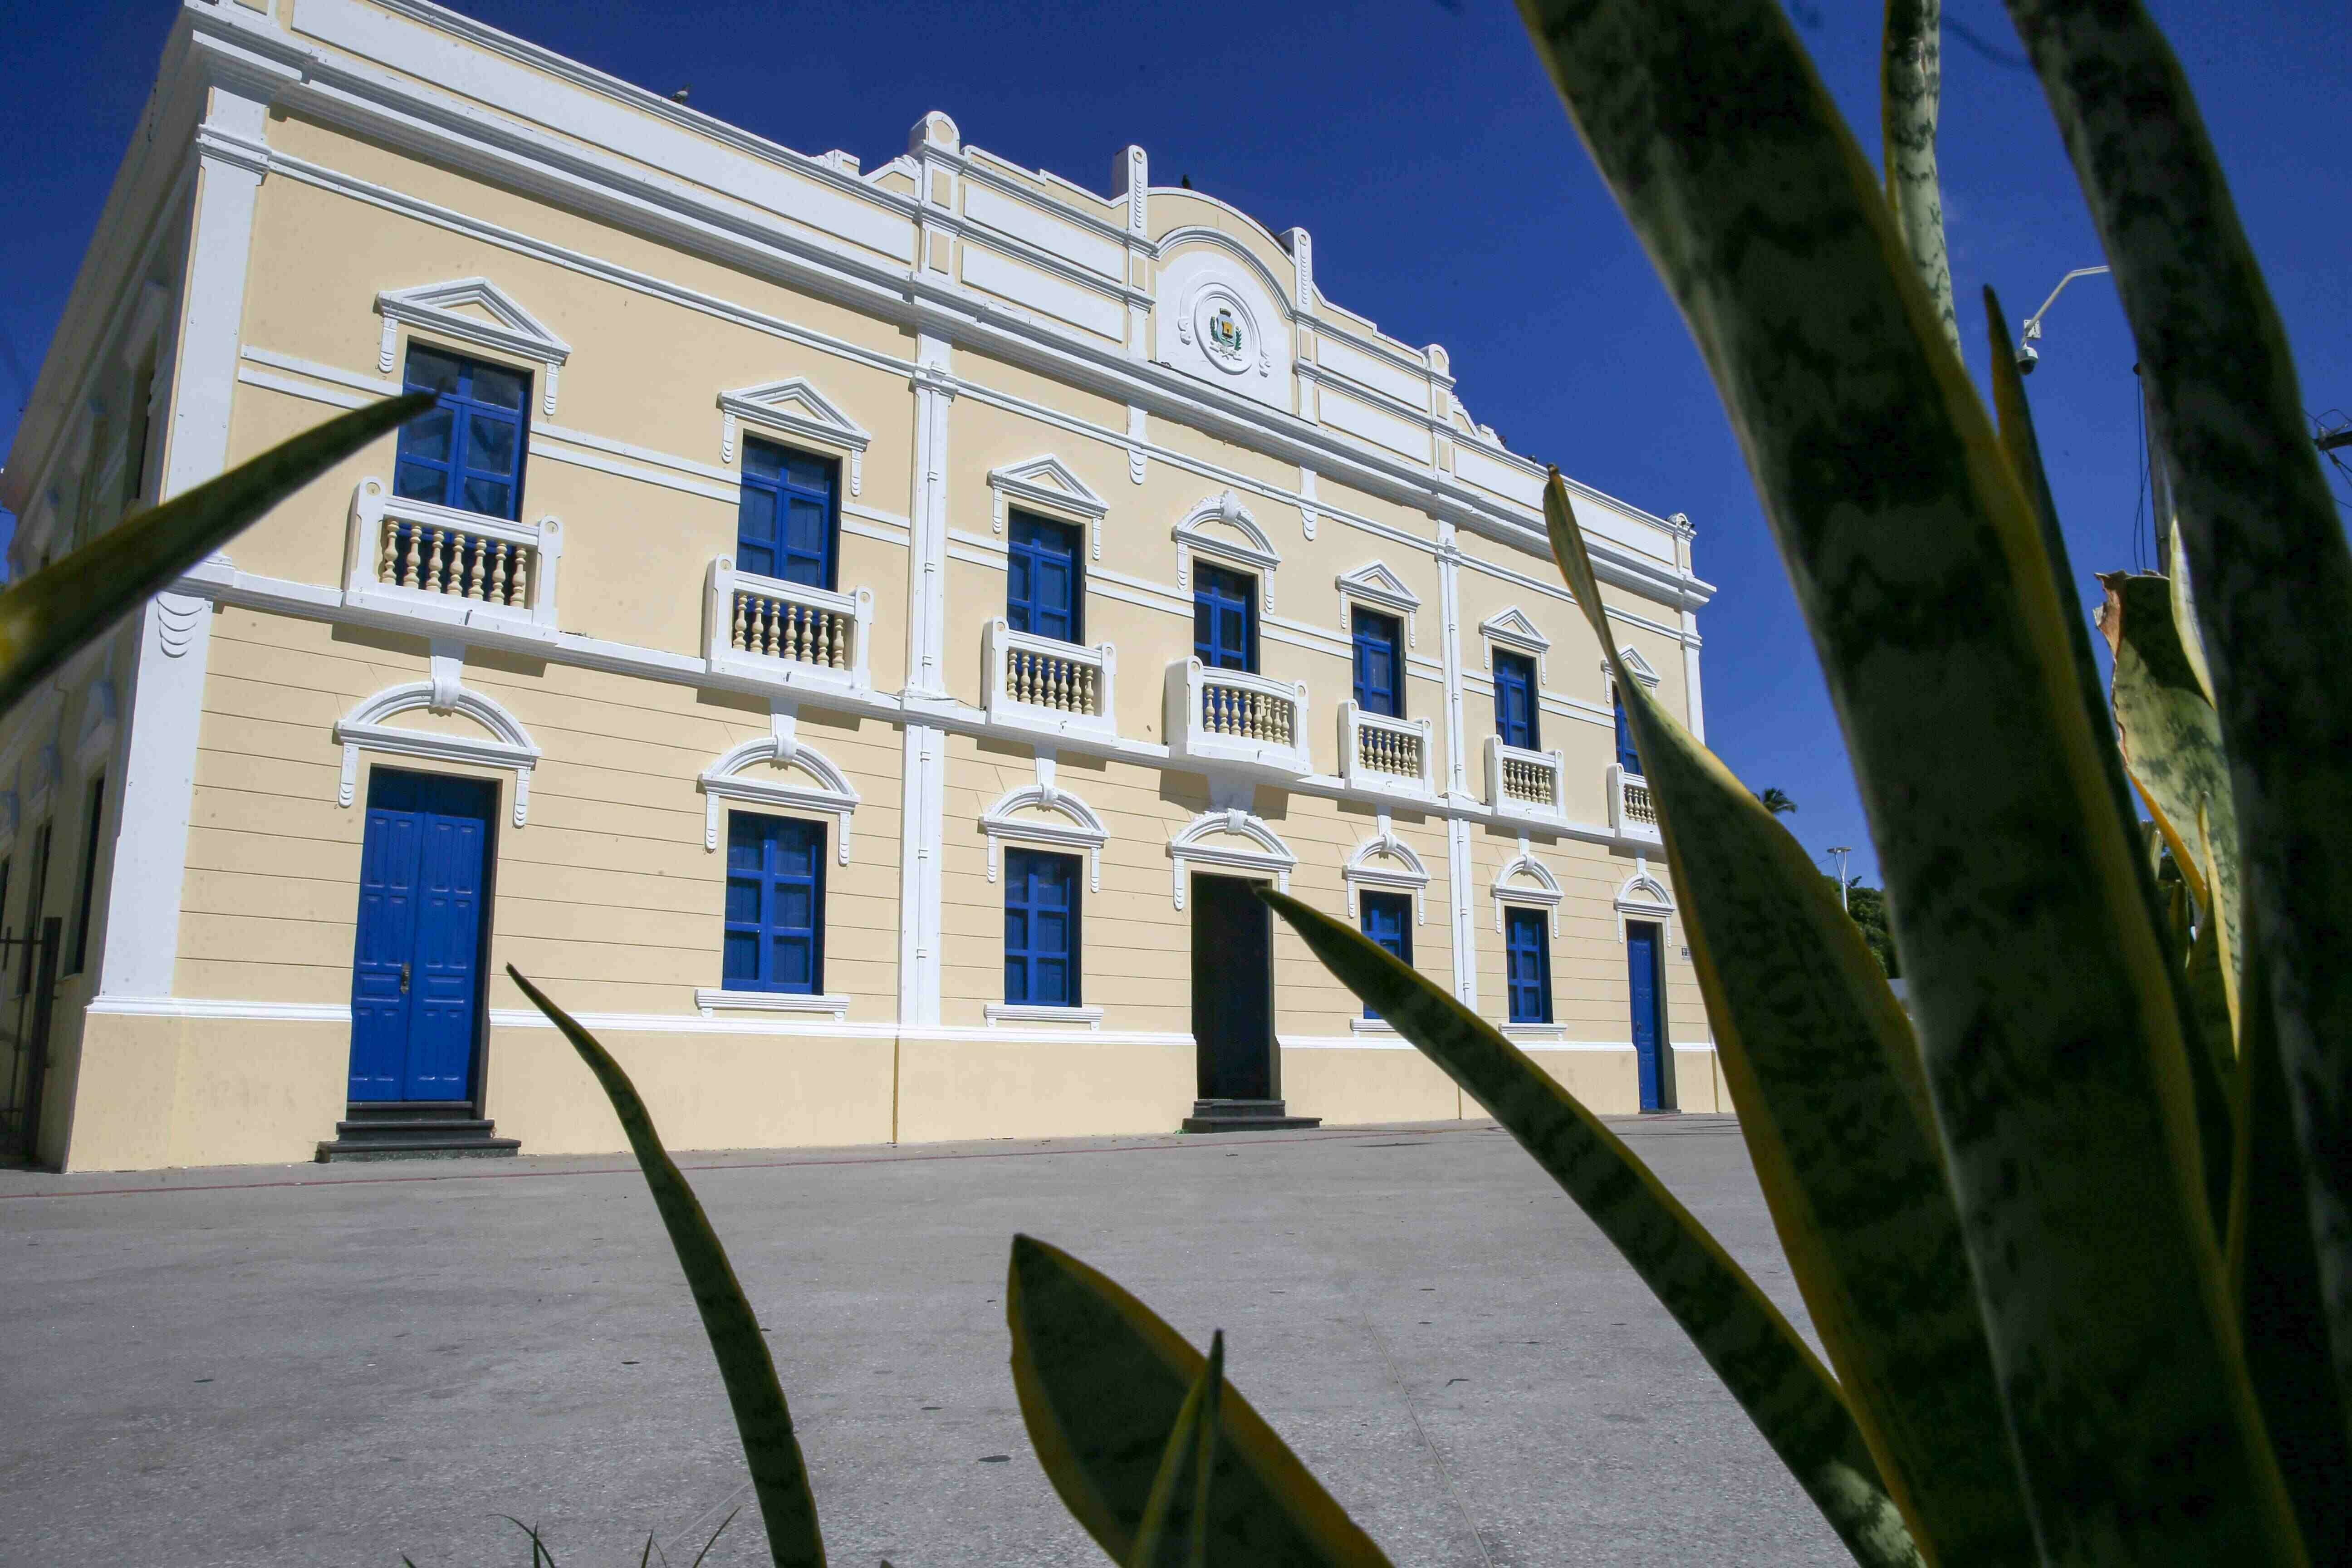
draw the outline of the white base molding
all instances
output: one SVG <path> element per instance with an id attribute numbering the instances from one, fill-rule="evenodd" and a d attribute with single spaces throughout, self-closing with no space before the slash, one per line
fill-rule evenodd
<path id="1" fill-rule="evenodd" d="M 983 1005 L 983 1016 L 992 1026 L 1001 1022 L 1063 1024 L 1098 1029 L 1105 1012 L 1100 1006 L 1072 1006 L 1001 1003 L 988 1003 Z"/>
<path id="2" fill-rule="evenodd" d="M 845 1017 L 851 999 L 844 994 L 833 994 L 730 991 L 723 989 L 698 988 L 695 993 L 695 1005 L 702 1016 L 710 1017 L 718 1009 L 777 1012 L 826 1016 L 837 1021 Z"/>

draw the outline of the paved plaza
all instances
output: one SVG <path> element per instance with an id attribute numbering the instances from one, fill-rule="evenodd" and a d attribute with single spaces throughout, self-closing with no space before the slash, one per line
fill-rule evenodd
<path id="1" fill-rule="evenodd" d="M 1482 1122 L 1319 1132 L 681 1155 L 765 1324 L 812 1468 L 832 1562 L 851 1566 L 1103 1563 L 1060 1506 L 1030 1451 L 1008 1375 L 1002 1289 L 1008 1237 L 1027 1230 L 1107 1270 L 1199 1344 L 1226 1330 L 1230 1377 L 1400 1566 L 1841 1563 L 1835 1540 L 1653 1297 L 1578 1210 L 1504 1134 Z M 531 1160 L 80 1176 L 0 1173 L 0 1560 L 50 1568 L 235 1564 L 524 1565 L 530 1552 L 504 1514 L 541 1525 L 563 1568 L 633 1565 L 649 1531 L 679 1568 L 728 1510 L 746 1505 L 711 1563 L 767 1561 L 724 1395 L 685 1285 L 640 1179 L 621 1159 Z M 1616 1125 L 1791 1316 L 1803 1319 L 1733 1121 L 1691 1116 Z"/>

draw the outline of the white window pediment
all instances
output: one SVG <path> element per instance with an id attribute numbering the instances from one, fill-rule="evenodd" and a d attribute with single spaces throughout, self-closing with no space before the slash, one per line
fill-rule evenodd
<path id="1" fill-rule="evenodd" d="M 992 494 L 992 531 L 1000 534 L 1004 531 L 1009 508 L 1016 504 L 1087 521 L 1091 532 L 1091 558 L 1101 559 L 1101 524 L 1109 504 L 1057 458 L 1046 455 L 991 470 L 987 478 Z"/>
<path id="2" fill-rule="evenodd" d="M 987 837 L 987 879 L 992 884 L 999 879 L 1000 842 L 1006 840 L 1087 853 L 1089 865 L 1089 891 L 1101 891 L 1101 849 L 1108 837 L 1108 829 L 1099 816 L 1082 800 L 1047 781 L 1010 790 L 980 816 L 979 825 Z"/>
<path id="3" fill-rule="evenodd" d="M 1645 858 L 1637 858 L 1635 874 L 1621 886 L 1614 900 L 1621 942 L 1626 939 L 1627 918 L 1651 920 L 1664 925 L 1671 920 L 1675 909 L 1671 894 L 1663 883 L 1648 868 Z"/>
<path id="4" fill-rule="evenodd" d="M 777 715 L 772 734 L 742 742 L 724 753 L 698 775 L 698 787 L 706 795 L 706 851 L 718 849 L 721 801 L 731 800 L 783 810 L 827 814 L 837 819 L 836 862 L 845 866 L 851 860 L 852 816 L 861 799 L 840 769 L 822 752 L 797 742 L 794 721 L 787 715 Z M 806 782 L 751 773 L 756 768 L 806 774 Z"/>
<path id="5" fill-rule="evenodd" d="M 1168 847 L 1172 864 L 1171 887 L 1174 907 L 1181 911 L 1186 907 L 1189 867 L 1195 862 L 1213 871 L 1226 871 L 1271 878 L 1280 890 L 1287 892 L 1289 874 L 1297 866 L 1297 857 L 1264 820 L 1238 807 L 1202 813 L 1177 835 Z"/>
<path id="6" fill-rule="evenodd" d="M 334 738 L 343 748 L 338 804 L 349 808 L 355 801 L 359 752 L 363 750 L 514 771 L 517 779 L 512 815 L 513 826 L 522 827 L 527 820 L 530 775 L 542 752 L 518 720 L 493 699 L 458 684 L 454 662 L 436 658 L 436 678 L 388 687 L 355 706 L 335 727 Z M 417 710 L 464 716 L 487 731 L 488 739 L 394 726 L 386 721 L 398 714 Z"/>
<path id="7" fill-rule="evenodd" d="M 1417 610 L 1421 601 L 1391 569 L 1377 560 L 1336 578 L 1336 584 L 1342 597 L 1343 630 L 1349 619 L 1345 611 L 1349 601 L 1357 601 L 1402 617 L 1406 624 L 1409 647 L 1417 647 Z"/>
<path id="8" fill-rule="evenodd" d="M 1384 816 L 1378 834 L 1360 845 L 1342 868 L 1347 890 L 1349 918 L 1360 921 L 1360 891 L 1364 889 L 1409 892 L 1412 896 L 1416 925 L 1425 923 L 1425 890 L 1431 878 L 1423 863 L 1411 847 L 1395 837 Z"/>
<path id="9" fill-rule="evenodd" d="M 1659 684 L 1660 677 L 1636 649 L 1627 647 L 1619 650 L 1619 658 L 1629 670 L 1648 689 L 1654 690 Z M 1613 680 L 1615 672 L 1605 659 L 1602 664 L 1603 672 Z"/>
<path id="10" fill-rule="evenodd" d="M 1538 685 L 1549 685 L 1547 667 L 1549 641 L 1523 611 L 1513 605 L 1482 622 L 1478 628 L 1486 647 L 1486 668 L 1492 672 L 1494 650 L 1498 647 L 1528 655 L 1537 659 Z"/>
<path id="11" fill-rule="evenodd" d="M 734 463 L 739 423 L 771 429 L 845 453 L 848 458 L 848 490 L 853 497 L 862 493 L 862 457 L 871 439 L 871 435 L 803 378 L 791 378 L 719 393 L 717 403 L 722 413 L 721 441 L 722 461 Z"/>
<path id="12" fill-rule="evenodd" d="M 1191 556 L 1197 553 L 1259 574 L 1262 606 L 1269 611 L 1273 607 L 1274 572 L 1282 560 L 1267 534 L 1231 489 L 1196 504 L 1171 531 L 1177 546 L 1177 582 L 1180 589 L 1189 590 Z"/>
<path id="13" fill-rule="evenodd" d="M 497 285 L 478 277 L 380 292 L 374 305 L 383 321 L 379 357 L 379 372 L 388 374 L 394 370 L 397 330 L 402 323 L 466 343 L 541 364 L 543 368 L 541 396 L 542 415 L 551 417 L 556 408 L 559 370 L 570 354 L 570 347 Z"/>
<path id="14" fill-rule="evenodd" d="M 1510 904 L 1542 907 L 1549 910 L 1549 921 L 1553 938 L 1559 937 L 1558 909 L 1564 896 L 1557 879 L 1532 853 L 1525 838 L 1520 839 L 1519 852 L 1498 870 L 1491 889 L 1497 934 L 1504 931 L 1504 908 Z"/>

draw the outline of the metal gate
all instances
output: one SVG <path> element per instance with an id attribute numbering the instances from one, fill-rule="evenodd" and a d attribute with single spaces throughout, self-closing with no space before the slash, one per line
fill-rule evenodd
<path id="1" fill-rule="evenodd" d="M 14 994 L 0 1004 L 0 1159 L 31 1162 L 37 1160 L 40 1111 L 47 1064 L 62 922 L 59 917 L 47 917 L 37 936 L 0 935 L 0 971 L 7 974 Z"/>

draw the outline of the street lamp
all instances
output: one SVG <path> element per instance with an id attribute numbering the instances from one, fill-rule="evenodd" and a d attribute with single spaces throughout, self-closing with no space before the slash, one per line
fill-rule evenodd
<path id="1" fill-rule="evenodd" d="M 2078 278 L 2109 273 L 2109 266 L 2100 265 L 2073 269 L 2063 277 L 2039 309 L 2023 321 L 2021 336 L 2015 353 L 2016 363 L 2021 374 L 2031 374 L 2038 363 L 2038 351 L 2032 346 L 2041 336 L 2042 319 L 2067 286 Z"/>
<path id="2" fill-rule="evenodd" d="M 1846 873 L 1846 857 L 1852 853 L 1852 847 L 1838 846 L 1829 847 L 1825 852 L 1838 858 L 1838 879 L 1840 885 L 1842 909 L 1850 913 Z"/>

